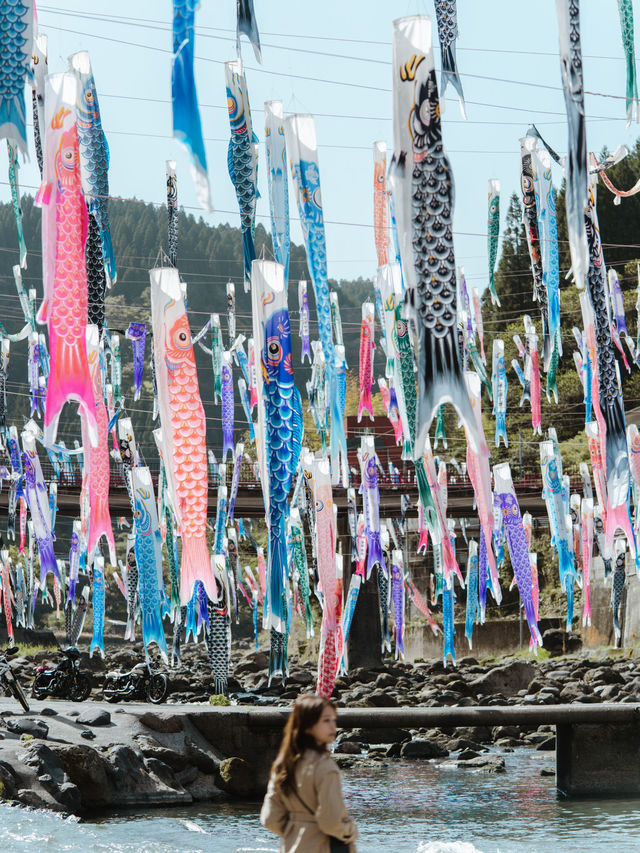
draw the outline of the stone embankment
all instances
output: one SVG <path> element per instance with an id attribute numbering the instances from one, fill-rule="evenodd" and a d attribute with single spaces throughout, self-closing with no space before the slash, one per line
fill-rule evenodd
<path id="1" fill-rule="evenodd" d="M 182 670 L 169 670 L 170 691 L 168 704 L 160 707 L 125 702 L 118 705 L 97 704 L 106 667 L 129 667 L 141 659 L 137 651 L 120 650 L 104 661 L 81 659 L 81 669 L 92 669 L 95 687 L 92 700 L 80 705 L 54 699 L 31 701 L 32 712 L 24 715 L 15 700 L 0 701 L 0 794 L 23 804 L 79 814 L 130 807 L 147 807 L 260 796 L 270 756 L 264 755 L 261 767 L 234 752 L 233 739 L 221 743 L 210 720 L 203 725 L 202 714 L 209 698 L 208 669 L 200 649 L 185 648 Z M 335 697 L 339 706 L 365 708 L 543 705 L 609 702 L 640 702 L 640 657 L 614 657 L 603 651 L 569 655 L 543 660 L 515 657 L 481 663 L 470 656 L 445 669 L 441 661 L 408 663 L 389 661 L 374 669 L 354 669 L 337 679 Z M 522 746 L 551 751 L 555 748 L 554 726 L 543 725 L 535 729 L 515 726 L 375 729 L 364 728 L 341 731 L 335 752 L 340 762 L 407 760 L 435 760 L 459 767 L 499 771 L 504 769 L 503 751 Z M 234 705 L 287 708 L 297 695 L 314 690 L 315 661 L 292 661 L 288 685 L 268 685 L 265 675 L 267 655 L 247 649 L 237 654 L 230 686 Z M 22 658 L 12 664 L 19 678 L 27 686 L 36 661 Z M 47 654 L 40 651 L 35 657 L 41 661 Z M 544 645 L 553 646 L 551 636 Z"/>

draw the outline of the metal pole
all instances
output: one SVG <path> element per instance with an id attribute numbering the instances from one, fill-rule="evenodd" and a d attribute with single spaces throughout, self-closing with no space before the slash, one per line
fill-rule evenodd
<path id="1" fill-rule="evenodd" d="M 520 601 L 519 610 L 519 648 L 522 649 L 523 645 L 523 605 Z"/>

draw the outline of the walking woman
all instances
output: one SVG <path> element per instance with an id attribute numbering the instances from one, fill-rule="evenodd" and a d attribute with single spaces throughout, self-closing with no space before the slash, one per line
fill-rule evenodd
<path id="1" fill-rule="evenodd" d="M 339 770 L 327 747 L 335 740 L 337 715 L 334 703 L 320 696 L 306 695 L 297 698 L 285 728 L 280 750 L 272 766 L 268 788 L 261 812 L 260 820 L 267 829 L 281 837 L 280 853 L 356 853 L 357 826 L 348 814 L 342 797 Z"/>

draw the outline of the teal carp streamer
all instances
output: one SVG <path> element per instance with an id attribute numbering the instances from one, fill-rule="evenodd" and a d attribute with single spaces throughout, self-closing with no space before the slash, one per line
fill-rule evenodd
<path id="1" fill-rule="evenodd" d="M 633 117 L 635 104 L 635 122 L 640 121 L 640 103 L 638 95 L 638 91 L 634 44 L 634 25 L 632 0 L 618 0 L 618 8 L 620 19 L 622 42 L 625 54 L 626 68 L 626 105 L 627 127 L 629 127 Z"/>

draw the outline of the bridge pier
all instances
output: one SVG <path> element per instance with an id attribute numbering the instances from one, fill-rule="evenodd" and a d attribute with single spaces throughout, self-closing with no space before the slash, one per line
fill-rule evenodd
<path id="1" fill-rule="evenodd" d="M 560 723 L 556 725 L 556 785 L 559 796 L 567 798 L 612 797 L 631 797 L 640 796 L 640 719 L 627 723 L 609 724 L 605 722 L 596 724 L 582 724 Z"/>

